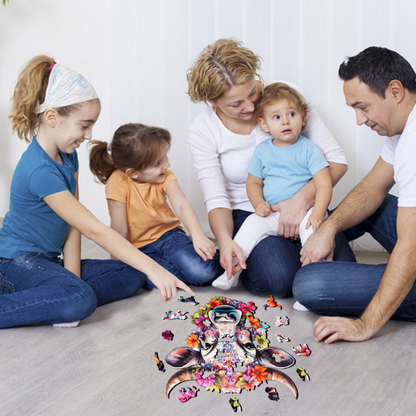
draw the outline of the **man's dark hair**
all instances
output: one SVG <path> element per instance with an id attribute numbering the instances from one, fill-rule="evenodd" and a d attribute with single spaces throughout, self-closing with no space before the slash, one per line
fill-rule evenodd
<path id="1" fill-rule="evenodd" d="M 416 94 L 416 73 L 406 59 L 396 52 L 386 48 L 373 46 L 364 50 L 355 56 L 347 58 L 340 66 L 338 72 L 339 76 L 343 81 L 347 81 L 357 77 L 363 82 L 368 85 L 371 90 L 380 96 L 385 100 L 385 92 L 389 84 L 393 80 L 399 80 L 407 90 Z"/>

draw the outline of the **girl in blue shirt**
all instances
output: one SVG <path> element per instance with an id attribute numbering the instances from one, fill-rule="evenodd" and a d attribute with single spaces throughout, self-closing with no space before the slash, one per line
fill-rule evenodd
<path id="1" fill-rule="evenodd" d="M 96 219 L 78 200 L 78 160 L 76 150 L 84 141 L 91 139 L 92 129 L 100 114 L 101 106 L 95 90 L 81 74 L 59 65 L 49 56 L 37 56 L 29 62 L 20 74 L 14 93 L 10 117 L 15 134 L 30 144 L 16 167 L 11 186 L 9 211 L 6 215 L 0 233 L 0 328 L 37 323 L 51 323 L 57 326 L 74 326 L 93 313 L 97 306 L 133 295 L 142 287 L 148 277 L 160 291 L 162 300 L 176 296 L 178 287 L 193 295 L 193 291 L 146 255 L 137 250 L 119 234 Z M 81 234 L 94 241 L 119 260 L 80 260 Z"/>

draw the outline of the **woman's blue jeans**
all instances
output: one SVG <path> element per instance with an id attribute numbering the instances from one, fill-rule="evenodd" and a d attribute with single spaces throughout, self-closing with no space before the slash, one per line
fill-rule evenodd
<path id="1" fill-rule="evenodd" d="M 247 268 L 240 274 L 240 279 L 245 288 L 253 294 L 266 295 L 272 294 L 279 298 L 287 297 L 292 295 L 292 288 L 295 275 L 301 266 L 300 257 L 300 252 L 301 246 L 299 241 L 292 241 L 283 237 L 277 236 L 270 236 L 261 241 L 254 249 L 247 260 Z M 355 257 L 344 235 L 341 232 L 336 239 L 336 246 L 334 259 L 338 261 L 355 262 Z M 234 235 L 238 231 L 245 219 L 253 213 L 241 210 L 233 210 L 234 230 Z"/>
<path id="2" fill-rule="evenodd" d="M 52 259 L 40 253 L 33 253 L 24 255 L 12 260 L 0 258 L 0 328 L 10 327 L 35 323 L 50 323 L 69 322 L 84 319 L 93 313 L 97 306 L 131 296 L 137 292 L 143 285 L 146 279 L 144 274 L 117 260 L 82 260 L 81 265 L 82 280 L 64 268 L 60 259 Z"/>
<path id="3" fill-rule="evenodd" d="M 190 239 L 181 228 L 176 228 L 167 232 L 154 242 L 140 248 L 139 250 L 150 257 L 184 283 L 198 286 L 208 284 L 224 272 L 219 262 L 219 253 L 217 252 L 212 260 L 204 261 L 196 252 Z M 145 286 L 150 289 L 155 287 L 151 281 L 147 279 Z"/>
<path id="4" fill-rule="evenodd" d="M 293 289 L 294 297 L 307 308 L 321 314 L 334 315 L 359 316 L 367 307 L 377 290 L 387 264 L 373 265 L 339 262 L 317 262 L 300 269 L 296 274 Z M 369 232 L 390 254 L 394 248 L 397 238 L 396 222 L 397 216 L 397 197 L 388 195 L 378 210 L 364 222 L 346 231 L 345 234 L 349 241 Z M 416 321 L 416 285 L 414 285 L 402 304 L 392 318 Z"/>

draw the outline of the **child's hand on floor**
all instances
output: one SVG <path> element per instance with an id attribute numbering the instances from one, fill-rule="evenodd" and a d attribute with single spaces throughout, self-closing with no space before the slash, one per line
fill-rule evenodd
<path id="1" fill-rule="evenodd" d="M 158 267 L 154 272 L 148 275 L 148 277 L 154 284 L 160 292 L 161 300 L 165 300 L 167 301 L 177 296 L 178 288 L 183 290 L 193 296 L 195 295 L 195 292 L 191 289 L 184 283 L 177 278 L 172 274 L 162 267 Z"/>

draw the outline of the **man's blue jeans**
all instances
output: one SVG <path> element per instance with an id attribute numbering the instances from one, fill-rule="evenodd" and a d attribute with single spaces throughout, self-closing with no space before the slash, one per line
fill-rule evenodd
<path id="1" fill-rule="evenodd" d="M 198 286 L 208 284 L 224 272 L 219 262 L 219 253 L 217 252 L 212 260 L 204 261 L 196 252 L 190 239 L 180 227 L 167 232 L 154 242 L 138 249 L 150 257 L 184 283 Z M 155 287 L 151 281 L 147 279 L 146 287 L 150 289 Z"/>
<path id="2" fill-rule="evenodd" d="M 144 274 L 117 260 L 82 260 L 81 265 L 82 280 L 64 268 L 60 259 L 53 259 L 46 257 L 40 253 L 32 253 L 23 255 L 13 260 L 0 258 L 0 328 L 10 327 L 35 323 L 50 323 L 69 322 L 84 319 L 93 313 L 97 306 L 131 296 L 137 292 L 143 285 L 146 279 Z"/>
<path id="3" fill-rule="evenodd" d="M 247 269 L 242 272 L 240 276 L 240 280 L 246 289 L 253 294 L 266 295 L 272 294 L 279 298 L 291 296 L 294 277 L 296 273 L 301 267 L 299 251 L 300 253 L 301 246 L 299 241 L 292 241 L 283 237 L 277 236 L 270 236 L 261 241 L 254 249 L 247 260 Z M 341 232 L 336 239 L 335 260 L 349 262 L 356 262 L 355 257 L 344 235 Z M 245 219 L 253 213 L 241 210 L 233 210 L 234 228 L 234 235 L 238 231 Z"/>
<path id="4" fill-rule="evenodd" d="M 376 293 L 387 264 L 373 265 L 339 262 L 317 262 L 301 268 L 296 274 L 293 289 L 295 299 L 312 311 L 327 315 L 337 315 L 360 316 Z M 394 248 L 397 238 L 396 222 L 397 216 L 397 197 L 388 195 L 378 210 L 364 222 L 346 231 L 345 234 L 349 241 L 369 232 L 390 254 Z M 402 304 L 392 317 L 396 319 L 416 321 L 416 285 L 414 285 Z"/>

